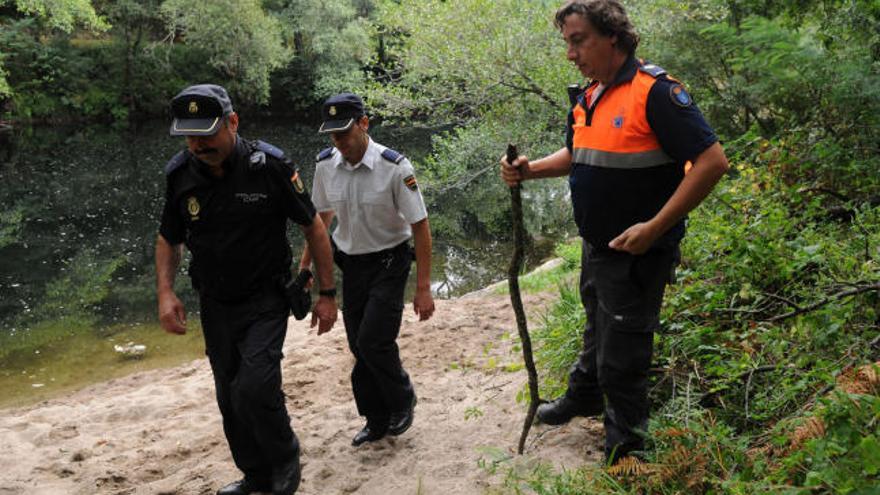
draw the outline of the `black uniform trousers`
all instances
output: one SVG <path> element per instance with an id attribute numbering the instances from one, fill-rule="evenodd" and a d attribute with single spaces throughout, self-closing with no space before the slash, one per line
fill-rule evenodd
<path id="1" fill-rule="evenodd" d="M 270 481 L 273 468 L 287 463 L 298 453 L 299 445 L 290 423 L 281 386 L 281 369 L 282 347 L 286 334 L 289 306 L 279 289 L 273 287 L 259 292 L 245 300 L 237 302 L 224 302 L 202 295 L 200 299 L 201 318 L 208 356 L 214 376 L 217 403 L 222 414 L 224 431 L 235 463 L 248 479 Z"/>
<path id="2" fill-rule="evenodd" d="M 605 454 L 612 462 L 631 451 L 643 449 L 649 409 L 647 394 L 648 376 L 652 356 L 654 332 L 659 327 L 659 313 L 665 288 L 679 259 L 678 245 L 653 249 L 639 256 L 607 249 L 597 249 L 584 241 L 580 282 L 580 292 L 587 319 L 583 336 L 583 349 L 569 376 L 567 397 L 585 405 L 601 402 L 605 397 Z"/>
<path id="3" fill-rule="evenodd" d="M 414 400 L 414 390 L 410 378 L 402 366 L 396 341 L 402 318 L 404 291 L 413 258 L 412 250 L 406 242 L 395 247 L 377 252 L 359 255 L 348 255 L 334 248 L 334 259 L 343 273 L 343 317 L 349 348 L 356 360 L 351 376 L 352 389 L 359 414 L 366 417 L 369 423 L 380 424 L 386 423 L 391 413 L 407 410 Z"/>

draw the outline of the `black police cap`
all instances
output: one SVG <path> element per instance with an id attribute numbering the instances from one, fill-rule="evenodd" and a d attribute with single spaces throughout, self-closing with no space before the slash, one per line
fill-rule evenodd
<path id="1" fill-rule="evenodd" d="M 223 87 L 211 84 L 201 84 L 188 87 L 175 96 L 171 102 L 171 112 L 174 119 L 169 133 L 173 136 L 208 136 L 216 133 L 222 122 L 222 118 L 233 111 L 231 100 Z"/>
<path id="2" fill-rule="evenodd" d="M 323 105 L 322 112 L 322 124 L 318 132 L 323 133 L 340 132 L 348 130 L 354 123 L 358 119 L 365 114 L 365 108 L 363 100 L 358 96 L 352 93 L 341 93 L 328 98 Z"/>

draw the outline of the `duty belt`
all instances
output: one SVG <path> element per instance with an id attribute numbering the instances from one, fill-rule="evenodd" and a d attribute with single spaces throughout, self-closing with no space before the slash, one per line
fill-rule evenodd
<path id="1" fill-rule="evenodd" d="M 389 258 L 389 256 L 393 256 L 397 254 L 408 252 L 410 248 L 407 240 L 401 243 L 393 247 L 378 251 L 367 253 L 351 255 L 345 253 L 337 248 L 334 242 L 334 251 L 336 255 L 344 259 L 363 263 L 380 262 Z"/>

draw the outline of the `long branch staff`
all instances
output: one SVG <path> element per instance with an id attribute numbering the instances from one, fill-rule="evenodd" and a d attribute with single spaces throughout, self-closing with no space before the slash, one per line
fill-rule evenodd
<path id="1" fill-rule="evenodd" d="M 526 438 L 540 402 L 537 379 L 537 373 L 534 362 L 530 337 L 519 288 L 518 277 L 522 267 L 525 241 L 524 236 L 525 232 L 522 212 L 521 185 L 518 183 L 510 187 L 514 240 L 514 250 L 508 271 L 508 280 L 511 302 L 514 310 L 523 353 L 524 362 L 528 374 L 529 394 L 530 398 L 528 410 L 518 445 L 518 455 L 523 453 Z M 508 163 L 512 163 L 519 156 L 515 145 L 509 144 L 506 153 Z"/>

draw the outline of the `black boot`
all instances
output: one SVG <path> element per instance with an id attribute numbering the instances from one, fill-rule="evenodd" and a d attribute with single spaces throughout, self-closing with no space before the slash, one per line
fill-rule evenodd
<path id="1" fill-rule="evenodd" d="M 395 436 L 400 435 L 409 429 L 414 419 L 414 408 L 417 402 L 417 398 L 414 394 L 412 402 L 408 409 L 391 414 L 389 420 L 388 433 Z"/>
<path id="2" fill-rule="evenodd" d="M 257 492 L 265 492 L 271 490 L 271 483 L 267 481 L 259 482 L 245 478 L 229 484 L 217 491 L 217 495 L 248 495 Z"/>
<path id="3" fill-rule="evenodd" d="M 582 404 L 571 399 L 564 395 L 551 402 L 539 405 L 537 412 L 537 417 L 540 422 L 549 425 L 558 425 L 565 424 L 573 418 L 579 416 L 588 417 L 601 415 L 604 409 L 604 405 L 601 400 L 593 402 L 589 404 Z"/>
<path id="4" fill-rule="evenodd" d="M 352 438 L 352 446 L 356 447 L 366 442 L 370 442 L 378 440 L 384 437 L 388 431 L 388 419 L 374 419 L 368 418 L 366 425 Z"/>

